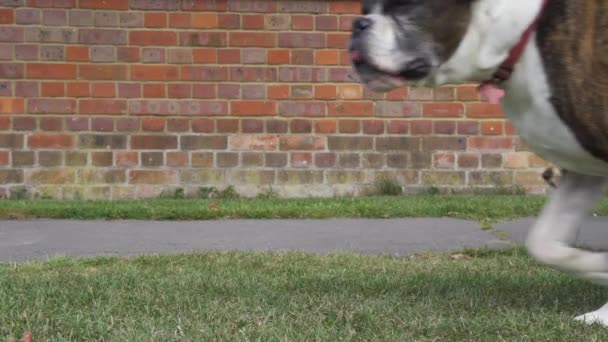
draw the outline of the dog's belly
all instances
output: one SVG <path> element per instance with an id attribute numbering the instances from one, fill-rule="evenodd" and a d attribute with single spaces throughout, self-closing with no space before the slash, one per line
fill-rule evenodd
<path id="1" fill-rule="evenodd" d="M 527 110 L 518 109 L 512 110 L 510 106 L 505 104 L 505 110 L 517 132 L 527 144 L 533 152 L 562 168 L 580 173 L 593 175 L 608 176 L 608 163 L 594 157 L 583 148 L 566 125 L 561 120 L 553 110 L 546 111 L 531 108 Z"/>
<path id="2" fill-rule="evenodd" d="M 571 130 L 558 115 L 550 100 L 551 92 L 536 43 L 530 44 L 520 62 L 516 67 L 512 78 L 506 85 L 507 96 L 503 99 L 503 107 L 509 119 L 518 133 L 535 153 L 562 168 L 575 172 L 593 175 L 608 176 L 608 163 L 595 157 L 584 149 Z"/>

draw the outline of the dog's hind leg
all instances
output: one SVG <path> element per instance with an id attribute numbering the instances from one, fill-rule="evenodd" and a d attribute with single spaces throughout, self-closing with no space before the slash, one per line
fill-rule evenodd
<path id="1" fill-rule="evenodd" d="M 583 175 L 570 172 L 563 173 L 560 186 L 554 192 L 549 202 L 545 207 L 538 220 L 530 232 L 527 241 L 527 245 L 531 255 L 541 262 L 561 270 L 578 273 L 584 276 L 591 275 L 598 273 L 607 275 L 604 284 L 608 286 L 608 253 L 597 253 L 573 247 L 576 241 L 581 222 L 591 211 L 604 192 L 606 180 L 600 177 Z M 598 281 L 602 281 L 603 277 L 599 277 Z"/>
<path id="2" fill-rule="evenodd" d="M 568 172 L 564 172 L 559 186 L 553 194 L 530 233 L 527 240 L 527 244 L 530 254 L 539 261 L 561 270 L 576 273 L 589 280 L 604 285 L 608 285 L 608 253 L 601 253 L 584 250 L 574 247 L 581 222 L 587 216 L 604 193 L 606 179 L 601 177 L 589 176 Z M 576 318 L 588 322 L 598 322 L 608 326 L 608 304 L 599 310 Z"/>

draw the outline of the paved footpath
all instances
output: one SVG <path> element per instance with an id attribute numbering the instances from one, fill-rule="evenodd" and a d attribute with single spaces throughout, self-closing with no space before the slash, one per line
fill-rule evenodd
<path id="1" fill-rule="evenodd" d="M 371 254 L 390 254 L 405 255 L 429 251 L 447 252 L 469 247 L 483 247 L 500 248 L 523 242 L 533 219 L 523 219 L 496 225 L 497 232 L 483 231 L 477 222 L 452 219 L 392 219 L 388 220 L 346 219 L 328 220 L 234 220 L 183 222 L 177 221 L 86 221 L 60 220 L 0 221 L 0 262 L 22 262 L 32 260 L 43 260 L 57 256 L 69 256 L 88 257 L 104 255 L 117 255 L 126 256 L 146 254 L 162 254 L 210 251 L 296 251 L 318 253 L 351 252 Z M 588 221 L 578 239 L 581 243 L 594 248 L 608 247 L 608 218 L 597 217 Z"/>

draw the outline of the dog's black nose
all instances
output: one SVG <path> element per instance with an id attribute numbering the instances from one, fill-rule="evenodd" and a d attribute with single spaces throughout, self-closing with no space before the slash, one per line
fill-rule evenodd
<path id="1" fill-rule="evenodd" d="M 369 18 L 365 17 L 361 17 L 357 19 L 356 19 L 353 24 L 353 30 L 355 35 L 356 35 L 360 34 L 368 29 L 373 25 L 373 21 Z"/>

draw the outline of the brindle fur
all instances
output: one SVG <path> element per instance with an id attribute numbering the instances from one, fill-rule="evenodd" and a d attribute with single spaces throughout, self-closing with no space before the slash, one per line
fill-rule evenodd
<path id="1" fill-rule="evenodd" d="M 582 146 L 597 158 L 608 161 L 608 0 L 549 0 L 546 11 L 540 23 L 537 35 L 537 39 L 553 95 L 551 100 L 561 118 L 571 129 Z"/>

